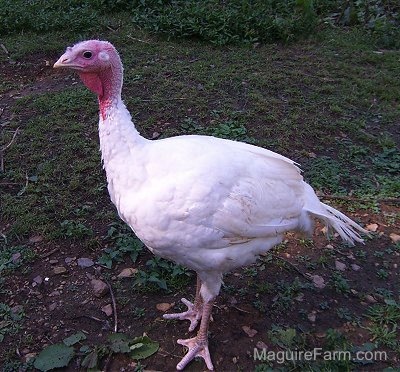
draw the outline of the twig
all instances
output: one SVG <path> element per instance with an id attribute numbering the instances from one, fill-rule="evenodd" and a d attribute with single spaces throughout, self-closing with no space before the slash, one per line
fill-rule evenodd
<path id="1" fill-rule="evenodd" d="M 84 317 L 87 318 L 91 319 L 100 323 L 104 323 L 104 321 L 100 319 L 93 316 L 87 315 L 80 315 L 76 316 L 70 319 L 76 319 Z"/>
<path id="2" fill-rule="evenodd" d="M 152 44 L 151 42 L 144 40 L 132 37 L 133 36 L 129 35 L 127 37 L 135 41 L 142 42 L 140 43 Z"/>
<path id="3" fill-rule="evenodd" d="M 232 307 L 241 312 L 242 312 L 246 313 L 251 314 L 251 312 L 241 309 L 239 307 L 231 305 L 231 307 Z"/>
<path id="4" fill-rule="evenodd" d="M 344 253 L 337 249 L 332 246 L 333 247 L 329 247 L 328 249 L 333 251 L 343 256 L 348 258 L 349 254 Z"/>
<path id="5" fill-rule="evenodd" d="M 1 118 L 5 110 L 5 108 L 1 108 L 0 111 L 0 118 Z"/>
<path id="6" fill-rule="evenodd" d="M 46 258 L 50 256 L 59 250 L 59 248 L 55 248 L 49 252 L 46 253 L 41 256 L 42 259 Z"/>
<path id="7" fill-rule="evenodd" d="M 118 330 L 118 320 L 117 311 L 116 302 L 112 287 L 108 280 L 104 278 L 105 281 L 109 288 L 111 297 L 113 310 L 114 320 L 114 332 L 116 333 Z"/>
<path id="8" fill-rule="evenodd" d="M 272 254 L 271 255 L 271 256 L 282 261 L 286 263 L 294 269 L 294 270 L 305 278 L 310 281 L 312 281 L 312 279 L 307 276 L 307 275 L 297 268 L 294 264 L 279 256 Z"/>
<path id="9" fill-rule="evenodd" d="M 14 132 L 11 140 L 8 145 L 7 145 L 1 149 L 1 152 L 3 152 L 11 146 L 15 140 L 16 137 L 19 132 L 20 127 L 18 127 Z"/>
<path id="10" fill-rule="evenodd" d="M 9 148 L 13 143 L 14 142 L 16 137 L 19 132 L 19 126 L 14 132 L 14 133 L 10 142 L 4 147 L 0 149 L 0 171 L 3 172 L 4 172 L 4 154 L 5 150 Z"/>
<path id="11" fill-rule="evenodd" d="M 9 52 L 3 43 L 0 44 L 1 49 L 5 52 L 5 54 L 9 55 Z"/>
<path id="12" fill-rule="evenodd" d="M 163 350 L 159 350 L 158 353 L 159 354 L 164 357 L 168 355 L 173 356 L 173 357 L 181 359 L 183 357 L 169 352 L 167 350 L 161 349 Z"/>

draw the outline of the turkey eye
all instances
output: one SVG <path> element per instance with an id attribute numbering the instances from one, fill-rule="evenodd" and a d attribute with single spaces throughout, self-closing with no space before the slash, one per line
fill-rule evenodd
<path id="1" fill-rule="evenodd" d="M 89 51 L 85 51 L 83 54 L 83 56 L 84 58 L 89 59 L 92 57 L 92 52 Z"/>

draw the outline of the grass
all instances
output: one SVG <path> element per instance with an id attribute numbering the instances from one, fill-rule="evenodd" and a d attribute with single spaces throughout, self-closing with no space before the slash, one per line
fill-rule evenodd
<path id="1" fill-rule="evenodd" d="M 296 28 L 305 19 L 288 14 L 295 2 L 287 2 L 283 19 L 272 40 L 292 40 L 290 44 L 264 44 L 265 36 L 243 31 L 250 23 L 252 12 L 243 13 L 247 20 L 232 34 L 232 23 L 238 12 L 238 2 L 232 7 L 221 5 L 227 13 L 209 12 L 206 24 L 189 18 L 190 7 L 200 12 L 201 4 L 189 1 L 184 9 L 170 4 L 161 11 L 155 0 L 133 10 L 123 1 L 117 3 L 107 16 L 101 10 L 112 2 L 106 1 L 71 7 L 59 17 L 54 14 L 68 5 L 60 3 L 52 10 L 47 4 L 33 16 L 33 9 L 22 12 L 21 2 L 15 1 L 10 9 L 15 13 L 8 21 L 15 29 L 3 28 L 2 44 L 11 52 L 8 56 L 0 51 L 0 91 L 8 99 L 0 102 L 6 108 L 0 118 L 0 147 L 7 145 L 18 127 L 17 139 L 4 153 L 4 172 L 0 173 L 0 295 L 1 335 L 24 348 L 27 340 L 17 340 L 34 317 L 35 306 L 23 307 L 28 316 L 13 312 L 8 300 L 15 289 L 11 284 L 29 281 L 40 265 L 51 272 L 48 261 L 39 258 L 46 251 L 58 249 L 60 265 L 69 254 L 94 255 L 114 287 L 121 319 L 135 319 L 136 328 L 143 323 L 158 331 L 154 309 L 162 292 L 172 304 L 193 283 L 194 275 L 178 265 L 149 255 L 143 245 L 119 219 L 110 203 L 98 152 L 96 99 L 70 75 L 54 72 L 43 64 L 47 60 L 51 64 L 66 46 L 80 39 L 96 37 L 112 41 L 120 51 L 125 67 L 124 98 L 143 136 L 160 138 L 183 134 L 204 134 L 248 142 L 282 153 L 300 163 L 306 179 L 321 193 L 339 197 L 337 204 L 371 222 L 377 220 L 381 229 L 398 229 L 399 208 L 381 203 L 381 199 L 398 198 L 400 191 L 400 158 L 398 133 L 400 85 L 399 52 L 382 46 L 394 48 L 394 31 L 388 28 L 386 40 L 377 12 L 373 13 L 375 25 L 366 31 L 359 15 L 346 27 L 338 26 L 345 21 L 332 13 L 336 2 L 314 2 L 315 17 L 329 16 L 317 22 L 318 33 L 304 39 Z M 222 292 L 223 300 L 236 300 L 239 315 L 256 312 L 255 319 L 263 319 L 258 336 L 264 338 L 274 350 L 307 349 L 322 346 L 326 350 L 351 350 L 355 347 L 365 347 L 366 340 L 391 351 L 399 351 L 398 284 L 394 264 L 398 263 L 399 244 L 381 246 L 377 234 L 365 247 L 350 249 L 334 244 L 334 249 L 323 248 L 324 242 L 292 237 L 273 252 L 283 260 L 268 255 L 256 264 L 227 276 Z M 301 364 L 292 366 L 298 370 L 348 370 L 359 365 L 351 361 Z M 138 273 L 130 280 L 111 279 L 125 265 L 137 267 Z M 78 298 L 87 288 L 76 279 L 67 290 Z M 316 289 L 306 274 L 324 276 L 325 289 Z M 22 362 L 7 354 L 6 361 L 11 370 L 20 368 Z M 361 267 L 361 279 L 350 268 L 350 253 Z M 40 306 L 37 298 L 26 297 L 23 291 L 15 298 Z M 346 272 L 334 270 L 335 258 L 347 263 Z M 348 330 L 352 327 L 368 336 L 361 342 Z M 278 366 L 263 363 L 254 368 L 259 371 Z M 368 295 L 380 300 L 375 305 L 365 302 Z M 39 235 L 43 243 L 33 244 L 29 239 Z M 216 23 L 222 27 L 221 33 L 211 32 Z M 310 325 L 310 314 L 316 315 L 315 327 Z M 386 8 L 386 22 L 392 22 L 392 15 Z M 43 325 L 49 335 L 63 339 Z M 67 33 L 60 31 L 72 19 Z M 207 0 L 204 10 L 210 9 L 212 2 Z M 29 6 L 40 6 L 43 2 L 30 2 Z M 140 25 L 144 30 L 133 29 L 131 24 Z M 219 342 L 219 330 L 212 335 Z M 172 21 L 179 10 L 182 17 Z M 94 17 L 100 22 L 93 28 Z"/>

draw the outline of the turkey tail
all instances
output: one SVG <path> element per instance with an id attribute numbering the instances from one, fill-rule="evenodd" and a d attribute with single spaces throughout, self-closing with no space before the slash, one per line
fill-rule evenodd
<path id="1" fill-rule="evenodd" d="M 363 234 L 369 237 L 369 232 L 363 228 L 351 219 L 341 212 L 330 206 L 319 201 L 319 200 L 311 186 L 306 183 L 305 189 L 306 199 L 304 207 L 305 211 L 324 221 L 327 226 L 333 228 L 341 237 L 345 241 L 354 246 L 354 242 L 359 242 L 363 243 L 364 241 L 360 234 Z"/>

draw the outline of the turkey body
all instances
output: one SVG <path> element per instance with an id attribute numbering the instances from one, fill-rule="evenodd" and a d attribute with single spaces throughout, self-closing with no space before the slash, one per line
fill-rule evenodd
<path id="1" fill-rule="evenodd" d="M 130 134 L 131 125 L 120 131 L 108 130 L 113 127 L 117 116 L 126 108 L 119 106 L 118 113 L 112 116 L 112 122 L 101 120 L 99 124 L 101 150 L 107 177 L 109 194 L 121 217 L 153 253 L 186 266 L 196 271 L 217 271 L 222 273 L 255 261 L 256 257 L 281 241 L 284 233 L 289 230 L 311 227 L 311 223 L 303 212 L 307 195 L 305 185 L 298 168 L 291 160 L 267 150 L 243 143 L 206 136 L 182 136 L 150 141 Z M 124 124 L 130 121 L 121 120 Z"/>

